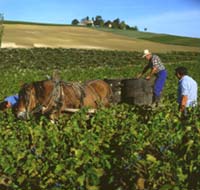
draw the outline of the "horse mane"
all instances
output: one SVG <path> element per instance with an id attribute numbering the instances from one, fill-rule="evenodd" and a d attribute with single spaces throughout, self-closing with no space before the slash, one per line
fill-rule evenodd
<path id="1" fill-rule="evenodd" d="M 35 90 L 35 95 L 37 99 L 45 95 L 44 94 L 43 92 L 45 88 L 44 85 L 45 81 L 46 82 L 51 80 L 43 80 L 41 81 L 36 81 L 31 83 L 32 87 L 33 86 Z"/>

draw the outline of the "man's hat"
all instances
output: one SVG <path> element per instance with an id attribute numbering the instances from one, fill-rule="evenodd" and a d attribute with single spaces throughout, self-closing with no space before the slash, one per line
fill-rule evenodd
<path id="1" fill-rule="evenodd" d="M 147 49 L 144 50 L 144 55 L 142 56 L 143 58 L 152 53 Z"/>

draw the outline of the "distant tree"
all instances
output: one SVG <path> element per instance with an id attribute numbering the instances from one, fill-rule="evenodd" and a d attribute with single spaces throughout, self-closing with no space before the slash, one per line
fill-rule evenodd
<path id="1" fill-rule="evenodd" d="M 134 31 L 138 31 L 138 27 L 136 26 L 132 27 L 129 28 L 129 29 Z"/>
<path id="2" fill-rule="evenodd" d="M 85 18 L 88 22 L 90 20 L 89 16 L 88 16 Z"/>
<path id="3" fill-rule="evenodd" d="M 121 23 L 120 21 L 119 28 L 120 29 L 125 30 L 126 28 L 126 24 L 123 20 Z"/>
<path id="4" fill-rule="evenodd" d="M 118 18 L 112 21 L 114 22 L 111 24 L 113 24 L 113 28 L 117 28 L 115 29 L 120 28 L 120 19 Z"/>
<path id="5" fill-rule="evenodd" d="M 144 31 L 147 31 L 147 28 L 145 26 Z"/>
<path id="6" fill-rule="evenodd" d="M 118 18 L 114 19 L 116 20 L 110 21 L 111 20 L 105 21 L 103 20 L 102 16 L 98 15 L 94 18 L 93 16 L 90 20 L 89 16 L 84 17 L 80 22 L 76 19 L 72 20 L 72 25 L 78 25 L 79 23 L 84 26 L 92 26 L 105 27 L 110 28 L 119 29 L 126 30 L 124 29 L 131 30 L 138 31 L 138 30 L 137 26 L 131 27 L 124 22 L 126 21 L 120 21 L 120 19 Z M 143 29 L 146 30 L 147 30 L 147 28 Z"/>
<path id="7" fill-rule="evenodd" d="M 126 29 L 128 29 L 129 31 L 130 27 L 127 23 L 126 25 Z"/>
<path id="8" fill-rule="evenodd" d="M 1 46 L 2 40 L 4 27 L 3 25 L 4 17 L 2 13 L 0 13 L 0 48 Z"/>
<path id="9" fill-rule="evenodd" d="M 132 30 L 139 31 L 138 27 L 136 26 L 132 27 L 134 29 Z"/>
<path id="10" fill-rule="evenodd" d="M 74 25 L 78 25 L 79 23 L 80 22 L 76 19 L 72 20 L 71 24 Z"/>
<path id="11" fill-rule="evenodd" d="M 104 25 L 104 21 L 102 17 L 103 16 L 97 15 L 99 16 L 96 16 L 94 21 L 94 25 L 97 26 L 103 27 Z"/>

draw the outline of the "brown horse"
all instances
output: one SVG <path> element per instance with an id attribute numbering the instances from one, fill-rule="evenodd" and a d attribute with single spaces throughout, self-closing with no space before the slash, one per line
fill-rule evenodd
<path id="1" fill-rule="evenodd" d="M 98 108 L 99 106 L 103 106 L 108 107 L 112 97 L 112 91 L 109 85 L 105 81 L 101 80 L 95 80 L 89 81 L 84 84 L 76 83 L 67 83 L 63 81 L 51 80 L 44 80 L 42 81 L 38 81 L 23 85 L 23 86 L 19 92 L 19 100 L 15 108 L 14 112 L 17 118 L 23 119 L 27 119 L 31 113 L 32 115 L 39 114 L 47 115 L 51 119 L 56 119 L 60 113 L 64 112 L 70 108 L 79 108 L 83 107 L 94 108 Z"/>

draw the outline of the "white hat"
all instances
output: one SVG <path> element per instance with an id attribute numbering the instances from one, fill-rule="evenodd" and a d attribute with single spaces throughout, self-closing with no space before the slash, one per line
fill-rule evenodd
<path id="1" fill-rule="evenodd" d="M 144 50 L 144 55 L 142 56 L 143 58 L 152 53 L 147 49 Z"/>

